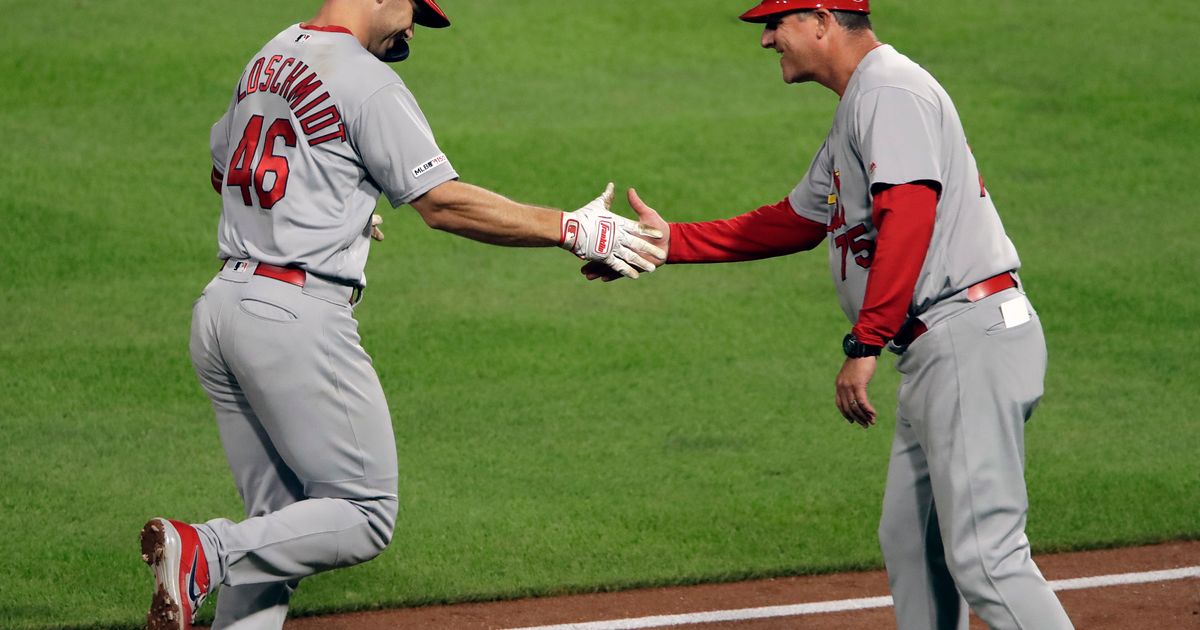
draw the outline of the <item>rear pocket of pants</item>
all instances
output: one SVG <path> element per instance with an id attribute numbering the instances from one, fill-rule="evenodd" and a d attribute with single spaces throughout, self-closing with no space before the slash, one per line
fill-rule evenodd
<path id="1" fill-rule="evenodd" d="M 269 321 L 281 323 L 288 323 L 298 321 L 298 316 L 291 311 L 280 306 L 257 299 L 247 298 L 241 300 L 239 304 L 240 309 L 245 313 L 257 318 Z"/>

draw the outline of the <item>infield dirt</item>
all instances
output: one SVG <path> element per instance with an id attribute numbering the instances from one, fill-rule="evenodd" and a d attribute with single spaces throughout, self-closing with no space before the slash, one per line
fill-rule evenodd
<path id="1" fill-rule="evenodd" d="M 472 630 L 512 628 L 805 603 L 888 595 L 886 576 L 882 570 L 709 585 L 637 590 L 633 591 L 385 611 L 297 619 L 287 623 L 286 630 L 381 630 L 385 629 Z M 1200 578 L 1131 585 L 1115 586 L 1059 592 L 1059 596 L 1077 628 L 1092 630 L 1172 629 L 1200 629 Z M 1037 562 L 1048 580 L 1165 570 L 1200 565 L 1200 540 L 1131 548 L 1036 556 Z M 672 627 L 702 630 L 762 630 L 773 629 L 874 630 L 896 628 L 891 607 L 852 612 L 830 613 L 737 622 L 694 624 Z M 985 630 L 986 626 L 972 616 L 972 630 Z"/>

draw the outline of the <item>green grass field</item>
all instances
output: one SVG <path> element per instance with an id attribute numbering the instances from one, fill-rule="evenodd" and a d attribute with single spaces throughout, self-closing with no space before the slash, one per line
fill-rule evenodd
<path id="1" fill-rule="evenodd" d="M 387 240 L 371 252 L 371 287 L 358 315 L 392 407 L 400 454 L 402 507 L 393 548 L 368 565 L 308 579 L 293 601 L 295 614 L 837 570 L 881 565 L 875 534 L 891 432 L 895 377 L 886 359 L 871 391 L 885 419 L 869 432 L 847 427 L 832 404 L 843 321 L 821 253 L 739 265 L 668 268 L 640 282 L 586 284 L 565 252 L 496 249 L 429 230 L 409 208 L 387 209 Z M 138 559 L 137 528 L 159 514 L 194 521 L 241 514 L 208 406 L 192 374 L 186 348 L 191 303 L 215 270 L 216 197 L 208 187 L 208 127 L 219 117 L 244 62 L 269 36 L 314 12 L 317 2 L 258 1 L 0 0 L 0 270 L 0 628 L 139 627 L 152 578 Z M 1200 209 L 1192 184 L 1200 150 L 1200 81 L 1195 72 L 1200 4 L 1176 0 L 1135 8 L 1117 0 L 1027 6 L 1008 2 L 875 0 L 878 35 L 929 68 L 954 96 L 990 188 L 1025 264 L 1022 274 L 1046 328 L 1052 358 L 1046 397 L 1027 433 L 1032 542 L 1041 551 L 1200 537 L 1200 365 L 1193 350 L 1200 320 Z M 758 50 L 759 29 L 734 20 L 751 0 L 444 0 L 455 26 L 446 32 L 418 31 L 412 60 L 398 66 L 463 178 L 524 201 L 574 208 L 594 197 L 608 180 L 633 187 L 673 221 L 729 216 L 781 198 L 805 170 L 830 123 L 837 98 L 819 86 L 783 86 L 774 54 Z"/>

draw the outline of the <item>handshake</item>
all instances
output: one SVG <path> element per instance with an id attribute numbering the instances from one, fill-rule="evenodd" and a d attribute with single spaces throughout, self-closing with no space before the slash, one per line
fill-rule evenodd
<path id="1" fill-rule="evenodd" d="M 667 261 L 669 227 L 657 212 L 642 203 L 633 189 L 629 193 L 629 201 L 639 218 L 639 223 L 612 212 L 611 208 L 614 197 L 614 184 L 610 182 L 600 196 L 577 211 L 562 213 L 559 246 L 588 262 L 580 271 L 590 280 L 601 279 L 609 281 L 622 277 L 639 278 L 639 272 L 650 273 Z"/>
<path id="2" fill-rule="evenodd" d="M 581 271 L 589 280 L 601 279 L 609 281 L 625 277 L 636 278 L 642 273 L 652 272 L 667 261 L 670 227 L 656 211 L 645 205 L 633 190 L 629 190 L 629 203 L 638 215 L 638 222 L 613 213 L 614 184 L 609 183 L 601 195 L 578 210 L 565 212 L 515 202 L 485 189 L 452 179 L 432 189 L 411 204 L 431 227 L 483 242 L 506 246 L 533 247 L 556 245 L 571 252 L 587 262 Z M 364 235 L 378 241 L 383 240 L 382 217 L 375 214 L 364 228 Z"/>

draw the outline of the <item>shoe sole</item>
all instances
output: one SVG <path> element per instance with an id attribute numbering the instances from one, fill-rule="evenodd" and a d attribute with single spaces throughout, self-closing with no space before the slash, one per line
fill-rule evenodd
<path id="1" fill-rule="evenodd" d="M 140 535 L 142 561 L 148 565 L 154 574 L 156 582 L 155 590 L 146 620 L 146 630 L 190 630 L 191 624 L 184 617 L 180 603 L 178 580 L 179 568 L 177 559 L 168 557 L 166 550 L 168 542 L 168 535 L 176 535 L 173 531 L 167 532 L 171 528 L 163 519 L 153 519 L 145 524 Z"/>

